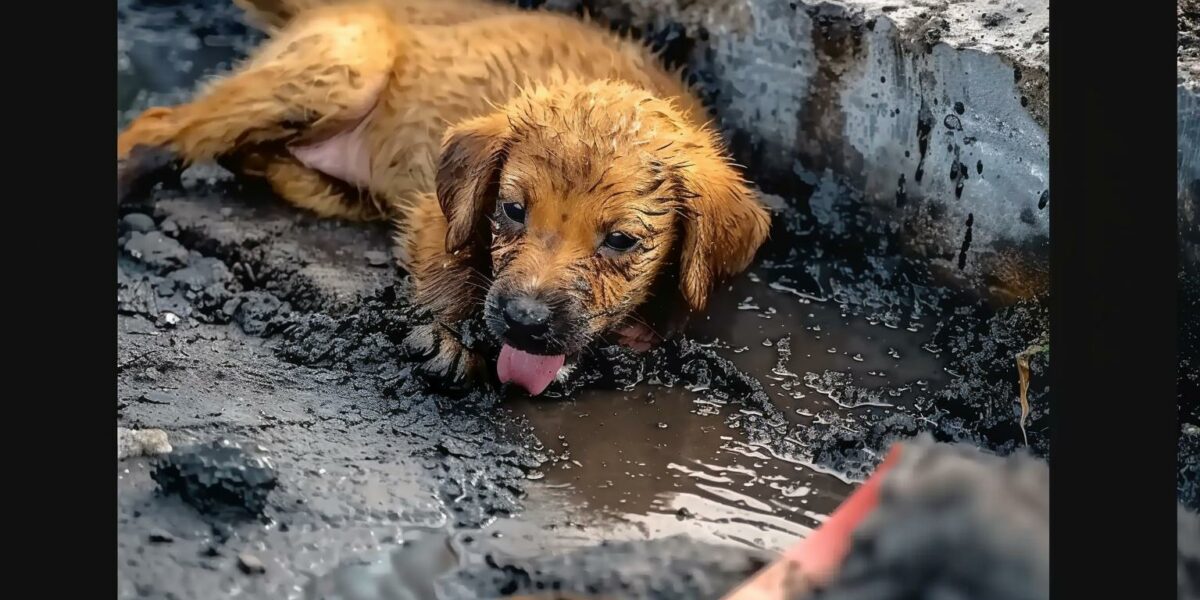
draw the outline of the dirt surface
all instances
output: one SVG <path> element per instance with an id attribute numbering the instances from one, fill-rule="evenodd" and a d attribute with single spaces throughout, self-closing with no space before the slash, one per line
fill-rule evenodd
<path id="1" fill-rule="evenodd" d="M 321 221 L 284 206 L 253 183 L 240 182 L 213 166 L 186 171 L 179 187 L 158 187 L 145 201 L 122 207 L 117 222 L 118 427 L 165 430 L 173 450 L 169 458 L 133 457 L 118 462 L 118 593 L 120 597 L 316 597 L 330 585 L 349 598 L 363 568 L 387 589 L 428 587 L 433 563 L 460 565 L 459 587 L 439 587 L 444 597 L 492 597 L 540 588 L 671 598 L 716 598 L 819 523 L 876 463 L 891 440 L 928 430 L 941 440 L 963 440 L 1006 454 L 1020 447 L 1015 356 L 1046 334 L 1047 312 L 1044 300 L 997 306 L 940 286 L 930 269 L 896 251 L 895 233 L 835 200 L 856 194 L 831 178 L 819 179 L 812 192 L 778 199 L 773 237 L 750 272 L 721 291 L 709 312 L 686 336 L 641 358 L 615 348 L 599 349 L 568 383 L 534 401 L 508 390 L 479 389 L 458 397 L 439 394 L 417 376 L 396 345 L 417 318 L 407 301 L 408 279 L 389 262 L 388 232 L 381 227 Z M 221 3 L 205 8 L 122 0 L 118 4 L 118 127 L 141 107 L 184 99 L 197 78 L 227 67 L 257 38 Z M 1047 357 L 1034 358 L 1028 439 L 1035 454 L 1047 455 Z M 238 462 L 262 471 L 251 481 L 237 478 Z"/>

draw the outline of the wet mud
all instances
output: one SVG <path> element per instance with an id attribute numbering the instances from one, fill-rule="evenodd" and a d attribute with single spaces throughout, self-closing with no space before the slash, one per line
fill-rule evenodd
<path id="1" fill-rule="evenodd" d="M 716 598 L 821 522 L 872 468 L 892 441 L 925 431 L 942 441 L 964 441 L 1005 455 L 1023 446 L 1015 357 L 1049 331 L 1044 297 L 1000 304 L 945 286 L 937 272 L 899 250 L 898 225 L 878 222 L 843 199 L 856 193 L 829 176 L 787 197 L 768 197 L 775 209 L 772 239 L 749 272 L 724 287 L 686 335 L 641 357 L 617 348 L 597 348 L 570 380 L 534 400 L 504 388 L 445 395 L 417 375 L 397 344 L 421 317 L 408 302 L 409 280 L 389 262 L 389 233 L 384 227 L 320 220 L 284 206 L 259 187 L 215 167 L 196 166 L 121 209 L 117 219 L 118 427 L 165 430 L 175 451 L 168 457 L 132 457 L 118 462 L 118 593 L 120 597 L 355 597 L 348 586 L 370 579 L 399 599 L 401 586 L 424 586 L 447 550 L 464 566 L 442 597 L 492 597 L 549 590 L 665 598 Z M 183 100 L 202 76 L 226 69 L 258 39 L 224 3 L 186 5 L 121 0 L 118 4 L 118 127 L 144 107 Z M 269 464 L 271 486 L 250 488 L 250 518 L 237 518 L 188 499 L 196 479 L 163 478 L 164 467 L 220 441 L 226 440 Z M 1048 357 L 1033 359 L 1026 431 L 1032 453 L 1048 457 Z M 226 489 L 246 492 L 245 481 L 226 479 L 224 457 L 187 464 Z M 376 578 L 346 577 L 346 570 L 360 567 Z"/>

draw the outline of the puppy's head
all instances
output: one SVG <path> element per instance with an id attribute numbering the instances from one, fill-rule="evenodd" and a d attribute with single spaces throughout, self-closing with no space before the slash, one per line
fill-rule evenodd
<path id="1" fill-rule="evenodd" d="M 492 114 L 459 124 L 446 134 L 437 177 L 437 194 L 448 223 L 447 250 L 452 253 L 472 244 L 490 245 L 493 281 L 487 294 L 484 317 L 503 345 L 497 371 L 503 381 L 514 381 L 536 395 L 559 374 L 564 364 L 598 336 L 628 322 L 636 308 L 648 300 L 655 282 L 668 273 L 678 277 L 678 293 L 692 311 L 703 310 L 714 283 L 745 268 L 766 236 L 770 220 L 765 209 L 730 164 L 716 136 L 705 127 L 694 125 L 670 104 L 638 88 L 610 81 L 531 90 Z"/>

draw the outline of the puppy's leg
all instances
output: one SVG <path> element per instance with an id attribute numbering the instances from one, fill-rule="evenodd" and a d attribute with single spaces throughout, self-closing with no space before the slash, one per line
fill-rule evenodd
<path id="1" fill-rule="evenodd" d="M 305 166 L 294 158 L 283 156 L 271 157 L 262 169 L 261 174 L 278 196 L 298 207 L 306 209 L 321 217 L 365 221 L 383 220 L 388 213 L 371 192 L 343 183 Z"/>
<path id="2" fill-rule="evenodd" d="M 425 373 L 458 384 L 469 383 L 485 375 L 486 363 L 478 352 L 467 347 L 472 334 L 468 330 L 470 319 L 479 316 L 488 281 L 480 272 L 479 256 L 473 256 L 470 249 L 465 249 L 452 256 L 445 251 L 447 224 L 435 196 L 428 193 L 405 210 L 406 218 L 397 237 L 399 258 L 402 265 L 411 274 L 414 283 L 413 300 L 416 305 L 431 311 L 433 323 L 415 328 L 405 341 L 408 350 L 426 359 L 421 368 Z"/>
<path id="3" fill-rule="evenodd" d="M 366 6 L 350 8 L 318 9 L 301 16 L 258 51 L 240 71 L 216 82 L 192 102 L 171 108 L 158 107 L 147 110 L 118 136 L 117 160 L 127 159 L 135 146 L 167 149 L 185 164 L 211 160 L 242 148 L 270 142 L 329 137 L 355 126 L 371 111 L 388 81 L 401 43 L 400 32 L 381 8 Z M 123 179 L 134 179 L 143 173 L 130 173 Z"/>

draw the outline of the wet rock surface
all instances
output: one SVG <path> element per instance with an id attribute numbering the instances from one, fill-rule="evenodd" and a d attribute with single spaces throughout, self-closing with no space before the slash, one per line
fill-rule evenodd
<path id="1" fill-rule="evenodd" d="M 686 336 L 641 357 L 617 348 L 597 349 L 572 379 L 535 401 L 501 388 L 446 396 L 415 375 L 398 343 L 421 318 L 408 302 L 408 278 L 389 263 L 389 234 L 383 227 L 323 221 L 284 206 L 258 188 L 215 167 L 197 166 L 183 173 L 179 186 L 158 187 L 149 197 L 121 208 L 117 226 L 118 427 L 166 430 L 183 465 L 226 437 L 271 464 L 275 487 L 253 497 L 253 520 L 195 506 L 155 481 L 156 459 L 132 458 L 118 463 L 118 596 L 205 598 L 237 592 L 249 597 L 303 597 L 306 585 L 374 553 L 387 555 L 416 530 L 430 528 L 472 540 L 457 551 L 473 576 L 460 587 L 482 598 L 558 584 L 573 591 L 640 589 L 660 597 L 716 597 L 759 563 L 764 551 L 781 549 L 816 526 L 873 466 L 891 441 L 921 431 L 1007 453 L 1021 446 L 1015 355 L 1043 338 L 1048 326 L 1044 297 L 995 303 L 946 286 L 939 264 L 904 251 L 903 230 L 880 223 L 855 187 L 830 173 L 769 200 L 776 208 L 773 238 L 749 273 L 725 287 Z M 144 106 L 184 99 L 197 77 L 226 67 L 257 40 L 225 5 L 122 2 L 118 3 L 119 126 Z M 1027 437 L 1034 453 L 1048 454 L 1048 357 L 1034 358 Z M 657 568 L 623 575 L 613 565 L 646 563 Z M 388 559 L 381 576 L 414 567 Z M 148 548 L 151 530 L 175 540 Z M 681 38 L 665 29 L 656 33 L 666 44 Z M 248 573 L 242 554 L 257 559 Z"/>

